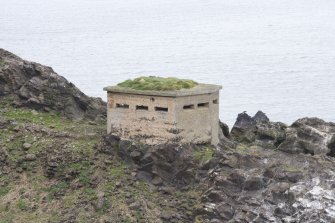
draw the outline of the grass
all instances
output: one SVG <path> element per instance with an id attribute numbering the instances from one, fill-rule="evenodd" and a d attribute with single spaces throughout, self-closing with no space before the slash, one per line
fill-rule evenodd
<path id="1" fill-rule="evenodd" d="M 18 199 L 17 206 L 21 211 L 27 210 L 28 206 L 26 202 L 24 200 L 20 199 L 19 201 Z"/>
<path id="2" fill-rule="evenodd" d="M 36 112 L 23 108 L 15 108 L 11 105 L 13 100 L 2 96 L 0 103 L 0 118 L 3 128 L 0 128 L 0 143 L 5 153 L 8 166 L 14 168 L 8 174 L 0 176 L 0 181 L 5 183 L 0 188 L 0 223 L 47 222 L 53 223 L 66 221 L 72 214 L 76 216 L 76 222 L 95 222 L 99 219 L 113 219 L 117 222 L 157 222 L 159 206 L 155 204 L 164 203 L 163 199 L 167 199 L 171 196 L 163 194 L 146 182 L 133 180 L 129 166 L 121 160 L 106 154 L 97 153 L 97 147 L 105 130 L 105 123 L 91 125 L 84 121 L 72 121 L 51 112 Z M 149 213 L 128 209 L 129 196 L 137 200 L 144 200 L 152 208 Z M 55 170 L 55 176 L 49 179 L 45 172 L 46 168 L 45 164 L 46 158 L 54 156 L 58 159 L 58 165 Z M 195 152 L 200 161 L 212 157 L 212 151 Z M 22 159 L 27 153 L 35 154 L 37 158 L 35 161 L 26 161 Z M 95 205 L 102 192 L 104 196 L 104 204 L 97 209 Z M 31 147 L 27 151 L 22 148 L 24 142 L 30 143 Z M 183 199 L 191 196 L 183 191 L 178 198 Z M 105 164 L 105 159 L 112 160 L 110 164 Z"/>
<path id="3" fill-rule="evenodd" d="M 68 184 L 64 182 L 61 182 L 55 185 L 52 185 L 51 187 L 46 190 L 46 191 L 50 193 L 49 194 L 48 198 L 51 199 L 52 199 L 56 197 L 60 194 L 65 194 L 65 192 L 69 187 L 69 185 Z"/>
<path id="4" fill-rule="evenodd" d="M 0 68 L 4 67 L 6 64 L 4 60 L 0 59 Z"/>
<path id="5" fill-rule="evenodd" d="M 7 214 L 2 218 L 0 219 L 0 223 L 11 223 L 15 222 L 13 221 L 15 217 L 13 213 L 9 213 Z"/>
<path id="6" fill-rule="evenodd" d="M 139 77 L 132 80 L 130 79 L 118 84 L 118 86 L 131 89 L 140 90 L 152 90 L 159 91 L 174 90 L 189 89 L 194 87 L 199 84 L 198 83 L 192 80 L 184 79 L 180 79 L 171 77 L 167 78 L 151 76 L 147 77 Z"/>
<path id="7" fill-rule="evenodd" d="M 107 174 L 114 177 L 116 179 L 122 178 L 125 174 L 126 164 L 122 163 L 121 163 L 117 166 L 111 167 L 108 171 L 107 169 Z"/>
<path id="8" fill-rule="evenodd" d="M 200 163 L 203 163 L 211 159 L 213 155 L 214 151 L 214 149 L 209 147 L 206 148 L 197 150 L 194 151 L 193 155 L 195 159 L 196 160 Z"/>
<path id="9" fill-rule="evenodd" d="M 5 196 L 10 190 L 10 188 L 8 187 L 0 187 L 0 197 Z"/>

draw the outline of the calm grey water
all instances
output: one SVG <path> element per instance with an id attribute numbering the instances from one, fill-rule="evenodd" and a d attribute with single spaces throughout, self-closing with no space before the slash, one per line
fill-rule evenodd
<path id="1" fill-rule="evenodd" d="M 246 111 L 252 114 L 260 109 L 267 113 L 271 119 L 290 123 L 300 117 L 309 116 L 317 116 L 329 121 L 335 121 L 335 0 L 121 0 L 9 0 L 0 0 L 0 46 L 17 54 L 26 59 L 51 66 L 60 74 L 64 76 L 75 84 L 88 95 L 105 98 L 104 86 L 116 84 L 122 80 L 142 75 L 174 76 L 193 79 L 197 81 L 224 85 L 220 105 L 221 118 L 231 126 L 239 112 Z"/>

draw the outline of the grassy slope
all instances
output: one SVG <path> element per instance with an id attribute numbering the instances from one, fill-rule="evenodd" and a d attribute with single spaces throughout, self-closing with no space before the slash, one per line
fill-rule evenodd
<path id="1" fill-rule="evenodd" d="M 73 218 L 77 222 L 120 222 L 160 222 L 159 214 L 163 211 L 175 210 L 175 200 L 186 203 L 185 211 L 194 209 L 188 206 L 190 202 L 196 206 L 199 198 L 199 192 L 191 190 L 182 193 L 175 191 L 169 195 L 161 193 L 151 186 L 144 182 L 135 180 L 131 175 L 132 169 L 116 157 L 96 152 L 105 129 L 105 123 L 91 125 L 86 122 L 73 122 L 51 113 L 39 113 L 26 109 L 17 109 L 10 106 L 11 99 L 6 100 L 2 98 L 0 102 L 0 120 L 8 125 L 0 129 L 0 147 L 7 157 L 7 163 L 2 170 L 0 164 L 0 223 L 41 222 L 61 222 Z M 59 165 L 56 170 L 55 176 L 50 179 L 46 177 L 46 163 L 51 159 L 56 159 Z M 139 201 L 141 207 L 145 207 L 145 212 L 130 207 L 133 201 Z M 25 161 L 26 154 L 35 154 L 37 158 L 33 161 Z M 26 152 L 22 146 L 25 142 L 33 145 Z"/>
<path id="2" fill-rule="evenodd" d="M 137 90 L 158 90 L 156 91 L 172 90 L 189 89 L 194 87 L 198 84 L 196 82 L 192 80 L 185 79 L 171 78 L 173 77 L 167 78 L 166 78 L 150 76 L 148 77 L 141 77 L 130 80 L 130 79 L 118 84 L 118 86 Z"/>

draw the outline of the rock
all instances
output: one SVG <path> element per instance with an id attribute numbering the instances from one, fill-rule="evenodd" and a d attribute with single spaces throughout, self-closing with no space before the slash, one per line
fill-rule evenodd
<path id="1" fill-rule="evenodd" d="M 314 155 L 317 154 L 327 154 L 329 155 L 334 154 L 334 149 L 335 123 L 328 123 L 320 119 L 316 118 L 304 118 L 298 120 L 291 125 L 286 131 L 286 140 L 282 142 L 278 148 L 280 150 L 289 153 L 306 153 Z"/>
<path id="2" fill-rule="evenodd" d="M 130 208 L 128 209 L 135 210 L 139 210 L 141 206 L 141 203 L 138 201 L 136 201 L 132 203 L 128 206 Z"/>
<path id="3" fill-rule="evenodd" d="M 161 218 L 165 220 L 169 220 L 173 218 L 174 218 L 175 214 L 176 213 L 165 211 L 164 210 L 161 214 Z"/>
<path id="4" fill-rule="evenodd" d="M 123 160 L 127 162 L 131 162 L 131 160 L 132 160 L 130 155 L 132 151 L 133 151 L 137 148 L 133 145 L 133 142 L 129 140 L 121 140 L 119 141 L 118 150 L 118 156 L 122 158 Z"/>
<path id="5" fill-rule="evenodd" d="M 207 191 L 204 195 L 202 199 L 209 202 L 214 203 L 219 203 L 223 201 L 224 199 L 223 195 L 224 195 L 221 191 L 217 190 L 210 190 L 208 191 Z"/>
<path id="6" fill-rule="evenodd" d="M 260 111 L 259 111 L 253 116 L 255 117 L 251 118 L 257 122 L 261 122 L 263 121 L 267 122 L 271 121 L 269 119 L 264 112 Z"/>
<path id="7" fill-rule="evenodd" d="M 24 151 L 25 150 L 29 150 L 27 149 L 31 148 L 32 144 L 28 143 L 24 143 L 23 146 Z"/>
<path id="8" fill-rule="evenodd" d="M 120 138 L 117 136 L 110 134 L 106 134 L 102 136 L 102 144 L 98 149 L 100 152 L 105 153 L 111 155 L 116 155 L 116 153 L 117 153 L 120 141 Z"/>
<path id="9" fill-rule="evenodd" d="M 36 155 L 34 154 L 26 154 L 24 158 L 25 161 L 35 161 L 36 159 Z"/>
<path id="10" fill-rule="evenodd" d="M 240 143 L 249 144 L 253 144 L 271 148 L 274 149 L 280 145 L 285 139 L 285 129 L 288 127 L 284 124 L 279 122 L 271 122 L 267 117 L 262 111 L 258 111 L 254 117 L 250 117 L 247 113 L 243 113 L 239 114 L 235 123 L 232 129 L 231 135 L 234 140 Z"/>
<path id="11" fill-rule="evenodd" d="M 130 157 L 136 162 L 139 162 L 142 156 L 142 155 L 138 150 L 134 150 L 134 151 L 130 153 Z"/>
<path id="12" fill-rule="evenodd" d="M 236 140 L 240 142 L 243 142 L 250 143 L 254 141 L 256 136 L 256 121 L 246 113 L 245 112 L 238 114 L 238 115 L 237 119 L 232 129 L 231 134 L 234 138 Z"/>
<path id="13" fill-rule="evenodd" d="M 105 202 L 105 198 L 104 193 L 100 191 L 100 192 L 97 193 L 97 197 L 96 201 L 93 202 L 93 205 L 96 210 L 100 210 L 102 209 Z"/>
<path id="14" fill-rule="evenodd" d="M 79 120 L 86 118 L 93 120 L 98 119 L 104 119 L 106 115 L 106 103 L 99 98 L 88 97 L 72 84 L 63 77 L 54 72 L 52 68 L 35 63 L 23 60 L 17 56 L 3 49 L 0 49 L 0 61 L 4 61 L 7 65 L 0 70 L 0 96 L 10 95 L 13 96 L 13 100 L 16 105 L 31 108 L 37 111 L 42 111 L 46 110 L 59 112 L 70 119 Z"/>
<path id="15" fill-rule="evenodd" d="M 233 218 L 235 211 L 233 207 L 225 203 L 223 203 L 219 204 L 216 208 L 216 210 L 220 215 L 222 219 L 222 220 L 227 221 L 228 221 Z"/>
<path id="16" fill-rule="evenodd" d="M 280 180 L 283 180 L 288 181 L 294 183 L 295 183 L 302 179 L 303 177 L 303 173 L 300 171 L 290 171 L 286 172 L 283 172 L 279 174 L 278 174 L 277 178 Z"/>
<path id="17" fill-rule="evenodd" d="M 220 121 L 219 123 L 220 127 L 220 129 L 221 129 L 224 136 L 228 138 L 230 138 L 229 127 L 228 125 Z"/>
<path id="18" fill-rule="evenodd" d="M 156 186 L 159 186 L 163 184 L 163 182 L 161 178 L 157 176 L 156 176 L 152 179 L 151 183 Z"/>
<path id="19" fill-rule="evenodd" d="M 278 191 L 281 193 L 283 193 L 289 189 L 290 187 L 289 183 L 285 182 L 280 182 L 278 185 Z"/>
<path id="20" fill-rule="evenodd" d="M 32 115 L 37 116 L 38 114 L 39 113 L 35 110 L 31 110 Z M 32 102 L 38 103 L 40 102 L 36 99 L 34 100 L 30 99 L 27 101 Z"/>
<path id="21" fill-rule="evenodd" d="M 265 185 L 265 183 L 263 179 L 264 178 L 256 177 L 251 177 L 249 178 L 245 181 L 243 189 L 246 190 L 251 191 L 258 190 L 262 189 Z"/>

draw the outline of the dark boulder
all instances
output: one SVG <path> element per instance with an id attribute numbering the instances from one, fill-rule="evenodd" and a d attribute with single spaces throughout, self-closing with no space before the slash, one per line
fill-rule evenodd
<path id="1" fill-rule="evenodd" d="M 256 121 L 256 122 L 260 122 L 263 121 L 267 122 L 271 121 L 269 119 L 264 112 L 260 111 L 258 111 L 253 117 L 252 119 Z"/>
<path id="2" fill-rule="evenodd" d="M 256 136 L 256 121 L 250 116 L 246 113 L 245 112 L 238 114 L 238 115 L 237 119 L 232 129 L 231 134 L 232 136 L 236 141 L 250 143 L 254 141 Z"/>
<path id="3" fill-rule="evenodd" d="M 225 137 L 230 138 L 229 126 L 227 124 L 220 121 L 219 124 L 220 128 L 222 132 Z"/>

